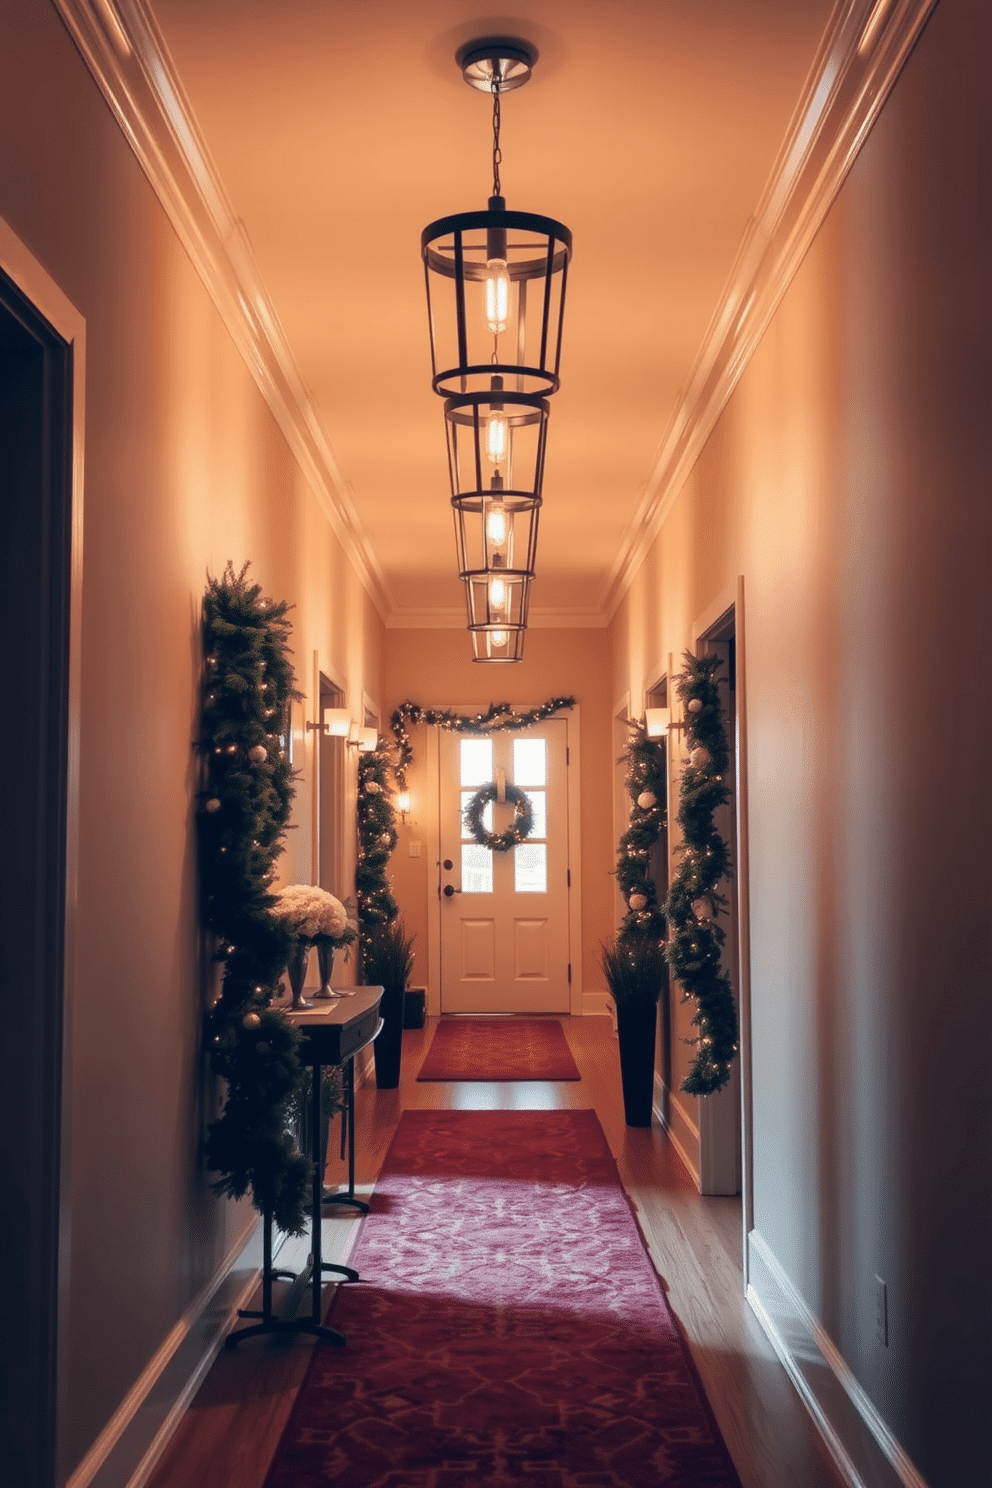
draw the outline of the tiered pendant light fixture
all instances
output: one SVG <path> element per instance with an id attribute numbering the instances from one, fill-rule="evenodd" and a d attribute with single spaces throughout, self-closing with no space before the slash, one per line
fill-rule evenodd
<path id="1" fill-rule="evenodd" d="M 493 95 L 493 189 L 487 210 L 450 215 L 429 225 L 422 234 L 431 340 L 433 390 L 443 397 L 460 578 L 464 581 L 474 661 L 521 661 L 531 582 L 534 577 L 550 395 L 558 390 L 563 310 L 572 236 L 562 224 L 541 215 L 507 211 L 500 181 L 501 95 L 526 83 L 538 54 L 535 48 L 517 39 L 488 37 L 461 48 L 455 58 L 468 84 Z"/>

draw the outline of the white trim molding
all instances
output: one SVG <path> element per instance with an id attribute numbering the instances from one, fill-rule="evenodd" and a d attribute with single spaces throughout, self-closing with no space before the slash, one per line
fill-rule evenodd
<path id="1" fill-rule="evenodd" d="M 391 609 L 385 577 L 362 525 L 314 401 L 306 389 L 241 222 L 229 200 L 153 14 L 143 0 L 53 0 L 60 15 L 141 166 L 337 536 L 381 616 Z"/>
<path id="2" fill-rule="evenodd" d="M 667 1088 L 660 1074 L 656 1069 L 654 1079 L 653 1115 L 668 1135 L 669 1139 L 698 1189 L 701 1183 L 698 1159 L 692 1154 L 698 1154 L 700 1146 L 698 1126 L 676 1093 Z"/>
<path id="3" fill-rule="evenodd" d="M 791 1379 L 850 1488 L 928 1488 L 926 1484 L 827 1334 L 801 1297 L 763 1237 L 753 1228 L 747 1238 L 747 1299 Z"/>
<path id="4" fill-rule="evenodd" d="M 216 1275 L 171 1330 L 97 1438 L 67 1480 L 65 1488 L 114 1488 L 123 1483 L 129 1488 L 143 1488 L 237 1318 L 237 1309 L 245 1305 L 259 1279 L 262 1257 L 261 1223 L 254 1215 Z"/>
<path id="5" fill-rule="evenodd" d="M 641 565 L 837 195 L 937 0 L 838 0 L 765 191 L 747 227 L 726 286 L 712 318 L 701 349 L 656 456 L 641 499 L 604 584 L 597 606 L 611 618 Z"/>

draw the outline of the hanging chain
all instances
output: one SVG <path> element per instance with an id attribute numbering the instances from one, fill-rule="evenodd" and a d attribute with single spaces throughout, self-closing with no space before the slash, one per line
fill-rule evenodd
<path id="1" fill-rule="evenodd" d="M 502 159 L 500 144 L 501 111 L 500 96 L 500 77 L 497 69 L 492 78 L 493 111 L 493 196 L 501 196 L 500 166 Z"/>

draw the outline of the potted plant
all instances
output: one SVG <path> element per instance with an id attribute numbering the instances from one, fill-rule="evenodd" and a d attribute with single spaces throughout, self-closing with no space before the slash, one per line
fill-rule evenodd
<path id="1" fill-rule="evenodd" d="M 650 1126 L 652 1117 L 657 1005 L 666 974 L 663 944 L 651 935 L 628 934 L 601 948 L 601 964 L 616 1008 L 622 1085 L 626 1125 L 634 1127 Z"/>
<path id="2" fill-rule="evenodd" d="M 405 989 L 412 969 L 414 935 L 407 936 L 400 918 L 374 927 L 363 941 L 362 948 L 363 977 L 366 984 L 384 986 L 380 1008 L 383 1027 L 373 1046 L 377 1089 L 391 1089 L 399 1086 Z"/>

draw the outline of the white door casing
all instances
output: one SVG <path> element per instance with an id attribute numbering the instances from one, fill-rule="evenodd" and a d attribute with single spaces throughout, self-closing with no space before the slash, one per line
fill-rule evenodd
<path id="1" fill-rule="evenodd" d="M 439 828 L 441 960 L 441 1011 L 445 1013 L 568 1013 L 570 1009 L 569 968 L 569 842 L 566 720 L 553 718 L 528 730 L 480 735 L 442 733 L 439 742 Z M 524 788 L 534 807 L 535 827 L 527 842 L 504 853 L 477 844 L 463 825 L 463 807 L 479 786 L 497 778 L 501 770 L 507 783 Z M 486 812 L 487 829 L 500 833 L 511 823 L 512 807 L 496 804 Z"/>

